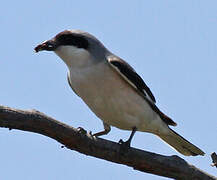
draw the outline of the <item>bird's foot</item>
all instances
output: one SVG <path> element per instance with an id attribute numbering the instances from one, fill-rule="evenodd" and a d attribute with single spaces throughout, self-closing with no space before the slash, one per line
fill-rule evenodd
<path id="1" fill-rule="evenodd" d="M 130 141 L 129 140 L 125 141 L 124 142 L 121 138 L 119 141 L 120 147 L 120 153 L 122 154 L 127 152 L 130 148 Z"/>
<path id="2" fill-rule="evenodd" d="M 95 135 L 91 133 L 93 132 L 92 131 L 88 131 L 87 135 L 93 137 Z"/>
<path id="3" fill-rule="evenodd" d="M 121 149 L 125 151 L 128 151 L 130 149 L 130 145 L 133 137 L 137 129 L 138 128 L 134 127 L 133 126 L 132 131 L 128 140 L 125 142 L 121 139 L 120 138 L 119 144 L 121 145 Z"/>
<path id="4" fill-rule="evenodd" d="M 124 142 L 121 138 L 119 141 L 119 143 L 120 145 L 126 147 L 126 148 L 130 148 L 130 141 L 129 140 L 125 141 Z"/>
<path id="5" fill-rule="evenodd" d="M 81 127 L 78 127 L 77 129 L 80 134 L 87 134 L 87 131 Z"/>

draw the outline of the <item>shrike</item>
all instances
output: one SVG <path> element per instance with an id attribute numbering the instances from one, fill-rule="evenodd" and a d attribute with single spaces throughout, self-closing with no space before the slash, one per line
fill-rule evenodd
<path id="1" fill-rule="evenodd" d="M 36 47 L 35 50 L 37 52 L 45 50 L 48 51 L 54 51 L 66 64 L 69 70 L 68 75 L 67 75 L 69 84 L 73 90 L 103 122 L 104 130 L 93 135 L 98 136 L 107 134 L 111 130 L 110 126 L 114 126 L 120 129 L 127 130 L 132 130 L 130 137 L 127 141 L 122 143 L 129 146 L 133 136 L 137 130 L 139 131 L 152 133 L 158 136 L 163 140 L 182 154 L 188 156 L 204 155 L 204 152 L 171 129 L 170 129 L 169 125 L 176 126 L 176 123 L 162 112 L 159 109 L 155 104 L 155 97 L 142 79 L 130 65 L 126 62 L 106 49 L 101 42 L 89 33 L 78 30 L 66 30 L 61 32 L 51 39 L 44 42 Z"/>

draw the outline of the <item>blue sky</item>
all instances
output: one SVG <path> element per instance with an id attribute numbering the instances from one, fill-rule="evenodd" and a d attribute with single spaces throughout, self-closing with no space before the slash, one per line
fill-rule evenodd
<path id="1" fill-rule="evenodd" d="M 168 0 L 163 1 L 159 0 L 147 1 L 143 0 L 127 1 L 117 1 L 113 0 L 107 1 L 39 1 L 5 1 L 1 3 L 0 11 L 1 33 L 0 79 L 1 85 L 0 104 L 21 109 L 36 109 L 74 127 L 82 127 L 93 132 L 102 130 L 102 123 L 72 91 L 67 83 L 66 77 L 67 69 L 65 65 L 56 55 L 51 52 L 34 53 L 33 48 L 39 43 L 66 29 L 80 29 L 91 33 L 101 40 L 108 49 L 131 64 L 146 82 L 156 97 L 158 106 L 179 125 L 173 129 L 206 152 L 206 157 L 185 157 L 176 152 L 152 134 L 137 132 L 131 146 L 138 148 L 166 155 L 179 155 L 190 163 L 213 175 L 217 175 L 216 169 L 211 167 L 210 153 L 217 151 L 216 137 L 217 89 L 217 10 L 217 1 L 187 0 L 180 1 Z M 0 180 L 21 179 L 25 180 L 50 179 L 54 180 L 65 179 L 75 179 L 79 180 L 92 179 L 143 179 L 156 180 L 165 178 L 136 171 L 131 168 L 91 157 L 66 149 L 62 149 L 59 143 L 49 138 L 37 134 L 15 130 L 0 129 L 1 165 Z M 127 139 L 130 133 L 113 127 L 109 135 L 103 137 L 117 142 L 120 138 Z"/>

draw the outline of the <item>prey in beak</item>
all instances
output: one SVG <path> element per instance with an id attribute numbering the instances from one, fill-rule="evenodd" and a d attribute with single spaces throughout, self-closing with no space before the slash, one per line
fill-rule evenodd
<path id="1" fill-rule="evenodd" d="M 50 40 L 46 41 L 41 44 L 40 44 L 34 48 L 35 52 L 37 53 L 37 52 L 46 50 L 47 51 L 55 51 L 55 50 L 57 47 L 57 42 L 56 44 L 55 40 Z"/>

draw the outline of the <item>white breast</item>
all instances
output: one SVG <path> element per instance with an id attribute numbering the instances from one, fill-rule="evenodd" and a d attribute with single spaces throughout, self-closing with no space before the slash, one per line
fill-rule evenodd
<path id="1" fill-rule="evenodd" d="M 161 123 L 161 121 L 156 114 L 150 107 L 142 97 L 116 72 L 109 66 L 103 62 L 90 67 L 80 68 L 70 68 L 70 78 L 71 84 L 73 88 L 94 113 L 102 120 L 108 124 L 117 127 L 121 129 L 130 130 L 134 127 L 139 127 L 139 131 L 147 131 L 149 132 L 158 131 L 158 127 Z"/>

